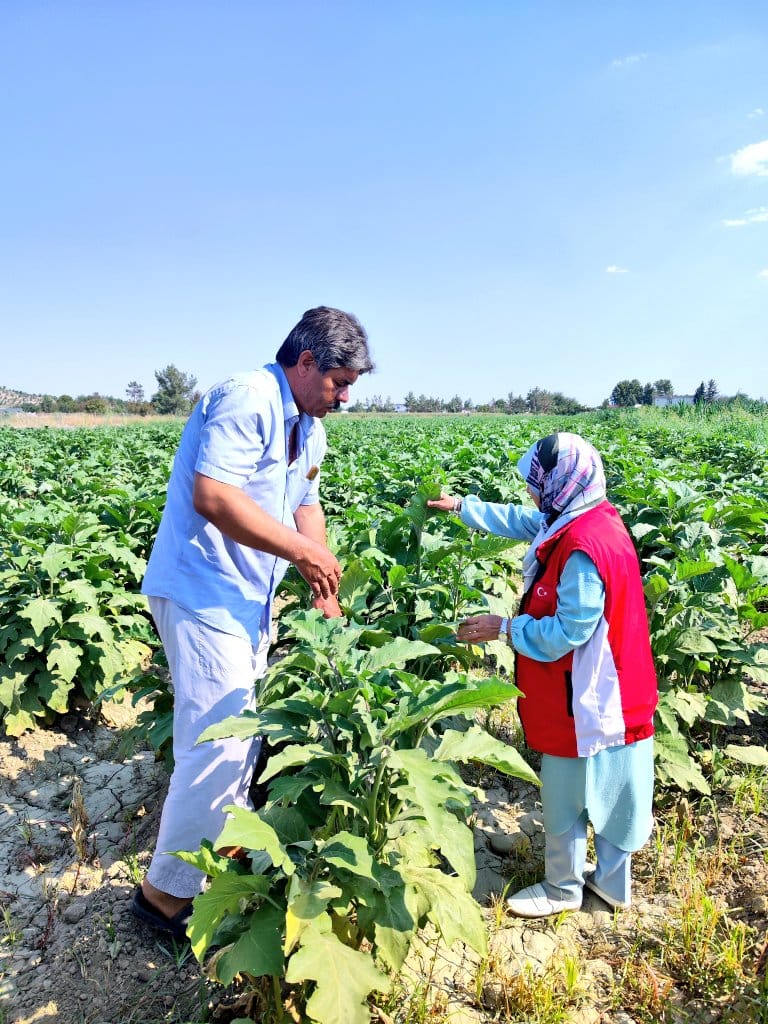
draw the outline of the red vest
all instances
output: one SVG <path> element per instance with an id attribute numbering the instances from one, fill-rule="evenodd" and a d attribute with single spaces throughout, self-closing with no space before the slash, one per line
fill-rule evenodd
<path id="1" fill-rule="evenodd" d="M 541 567 L 521 603 L 520 611 L 537 619 L 555 615 L 557 604 L 557 587 L 567 559 L 574 550 L 584 551 L 594 562 L 605 587 L 605 613 L 588 642 L 554 662 L 539 662 L 518 653 L 516 683 L 526 697 L 519 699 L 519 711 L 528 746 L 543 753 L 566 757 L 589 756 L 605 748 L 632 743 L 653 734 L 653 717 L 657 701 L 657 689 L 639 564 L 632 541 L 617 512 L 607 500 L 582 514 L 538 546 L 537 557 Z"/>

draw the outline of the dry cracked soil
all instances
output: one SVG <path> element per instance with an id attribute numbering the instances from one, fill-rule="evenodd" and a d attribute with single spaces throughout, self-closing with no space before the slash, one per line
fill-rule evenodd
<path id="1" fill-rule="evenodd" d="M 167 780 L 165 768 L 146 750 L 126 750 L 121 741 L 137 712 L 128 705 L 114 703 L 95 714 L 68 714 L 52 727 L 0 741 L 0 1017 L 2 1024 L 147 1024 L 232 1020 L 245 1012 L 236 992 L 223 990 L 209 982 L 187 947 L 176 947 L 133 918 L 129 900 L 148 863 Z M 510 879 L 531 881 L 540 875 L 544 843 L 536 788 L 496 776 L 479 780 L 487 789 L 487 801 L 477 806 L 475 828 L 478 873 L 477 898 L 486 906 L 492 938 L 489 960 L 483 965 L 465 951 L 442 951 L 436 943 L 419 944 L 407 964 L 403 990 L 422 992 L 432 1014 L 418 1020 L 449 1020 L 457 1024 L 528 1019 L 510 1014 L 509 977 L 524 970 L 543 971 L 552 961 L 576 954 L 582 964 L 578 995 L 564 1019 L 572 1024 L 625 1024 L 654 1018 L 635 1014 L 629 993 L 623 1002 L 615 993 L 635 935 L 662 928 L 678 899 L 664 887 L 658 861 L 668 854 L 656 840 L 635 858 L 635 903 L 630 910 L 615 915 L 595 895 L 587 894 L 582 910 L 552 922 L 527 922 L 503 917 L 493 906 Z M 766 815 L 761 809 L 751 816 L 739 864 L 712 883 L 718 897 L 753 930 L 750 956 L 758 957 L 768 925 Z M 683 987 L 666 993 L 670 1020 L 707 1022 L 729 1018 L 723 1007 L 691 998 Z M 719 808 L 713 844 L 745 830 L 743 818 Z M 404 1011 L 391 1011 L 380 1020 L 405 1020 Z M 676 815 L 688 813 L 684 801 Z"/>

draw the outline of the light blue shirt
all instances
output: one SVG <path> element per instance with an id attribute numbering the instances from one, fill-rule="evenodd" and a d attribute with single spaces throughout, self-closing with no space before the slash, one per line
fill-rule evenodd
<path id="1" fill-rule="evenodd" d="M 270 364 L 262 369 L 234 376 L 211 388 L 199 401 L 183 431 L 169 483 L 167 500 L 142 587 L 143 594 L 171 599 L 216 629 L 251 640 L 255 646 L 270 626 L 272 597 L 289 564 L 284 559 L 235 542 L 193 509 L 193 486 L 195 472 L 241 489 L 268 514 L 291 529 L 296 529 L 294 513 L 299 506 L 318 503 L 318 470 L 326 451 L 325 431 L 319 420 L 299 411 L 284 373 L 279 364 Z M 298 422 L 298 458 L 288 467 L 288 437 Z"/>
<path id="2" fill-rule="evenodd" d="M 526 614 L 513 617 L 511 629 L 513 647 L 522 654 L 538 661 L 547 662 L 556 660 L 585 643 L 592 635 L 603 614 L 605 598 L 604 584 L 593 561 L 584 552 L 576 551 L 567 558 L 557 589 L 557 609 L 555 615 L 536 619 Z M 501 536 L 522 540 L 533 541 L 538 534 L 545 516 L 537 510 L 522 506 L 484 502 L 475 495 L 467 495 L 462 502 L 461 520 L 468 526 Z"/>

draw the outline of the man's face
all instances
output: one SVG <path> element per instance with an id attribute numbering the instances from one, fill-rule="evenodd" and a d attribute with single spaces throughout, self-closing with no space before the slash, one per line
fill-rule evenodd
<path id="1" fill-rule="evenodd" d="M 356 382 L 360 372 L 346 367 L 338 367 L 321 373 L 311 353 L 303 352 L 299 361 L 302 371 L 301 382 L 302 380 L 301 394 L 296 396 L 300 408 L 305 412 L 315 417 L 322 418 L 329 412 L 339 409 L 341 404 L 349 401 L 349 387 Z"/>

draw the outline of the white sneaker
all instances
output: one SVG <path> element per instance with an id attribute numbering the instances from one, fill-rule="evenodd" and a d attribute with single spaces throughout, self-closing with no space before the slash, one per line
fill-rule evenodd
<path id="1" fill-rule="evenodd" d="M 631 904 L 631 900 L 622 901 L 611 896 L 594 883 L 593 878 L 593 873 L 584 874 L 584 883 L 585 887 L 595 894 L 602 900 L 611 907 L 617 909 L 627 909 Z"/>
<path id="2" fill-rule="evenodd" d="M 506 899 L 506 906 L 510 913 L 525 918 L 540 918 L 556 914 L 562 911 L 577 910 L 581 907 L 582 900 L 581 895 L 569 898 L 551 898 L 546 891 L 541 883 L 537 883 L 521 890 L 512 896 Z"/>

